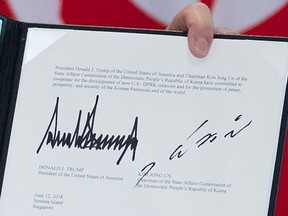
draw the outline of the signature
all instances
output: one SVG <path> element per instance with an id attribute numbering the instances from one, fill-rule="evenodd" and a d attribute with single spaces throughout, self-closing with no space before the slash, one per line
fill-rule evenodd
<path id="1" fill-rule="evenodd" d="M 252 120 L 251 120 L 247 123 L 246 123 L 237 130 L 235 129 L 230 130 L 227 132 L 223 134 L 219 134 L 218 132 L 212 132 L 202 135 L 200 135 L 200 139 L 196 139 L 195 145 L 199 148 L 205 144 L 214 142 L 220 138 L 227 139 L 229 138 L 232 139 L 234 138 L 250 126 L 252 122 Z M 201 129 L 205 127 L 209 124 L 209 120 L 205 120 L 187 137 L 186 141 L 188 141 L 193 137 L 201 133 Z M 183 147 L 182 143 L 181 145 L 180 145 L 176 148 L 170 156 L 169 158 L 171 161 L 175 157 L 181 158 L 188 150 L 185 150 L 183 153 L 181 150 Z M 239 114 L 234 120 L 234 122 L 238 122 L 242 118 L 242 114 Z"/>
<path id="2" fill-rule="evenodd" d="M 191 144 L 191 143 L 188 143 L 192 138 L 197 136 L 199 137 L 194 139 L 197 141 L 193 142 L 193 144 L 198 148 L 202 147 L 205 144 L 212 143 L 221 138 L 224 139 L 233 139 L 244 131 L 251 125 L 252 121 L 252 120 L 249 121 L 241 125 L 237 130 L 235 129 L 230 129 L 221 135 L 219 132 L 212 131 L 214 132 L 204 133 L 202 132 L 205 127 L 208 127 L 209 123 L 209 120 L 205 120 L 186 138 L 186 146 L 182 144 L 179 145 L 171 154 L 168 158 L 169 160 L 178 159 L 179 159 L 185 155 L 188 151 Z M 137 182 L 135 186 L 136 187 L 141 182 L 143 178 L 147 176 L 152 169 L 156 166 L 156 162 L 151 162 L 140 171 L 145 173 L 144 174 Z M 243 116 L 244 115 L 240 114 L 239 114 L 234 120 L 235 123 L 239 123 Z"/>
<path id="3" fill-rule="evenodd" d="M 99 134 L 95 131 L 94 126 L 96 122 L 96 113 L 98 105 L 99 96 L 97 95 L 94 105 L 91 111 L 86 114 L 86 118 L 84 126 L 81 132 L 80 129 L 80 124 L 82 117 L 82 110 L 79 110 L 77 121 L 74 132 L 70 132 L 62 131 L 58 129 L 58 120 L 59 112 L 58 114 L 59 104 L 59 97 L 57 97 L 55 107 L 50 121 L 47 129 L 39 146 L 37 150 L 37 155 L 44 145 L 51 146 L 52 150 L 56 147 L 63 147 L 84 149 L 93 150 L 108 150 L 119 151 L 121 152 L 116 164 L 119 165 L 124 156 L 128 150 L 132 151 L 132 161 L 134 161 L 136 156 L 136 151 L 138 142 L 137 135 L 138 121 L 138 117 L 136 117 L 133 125 L 131 133 L 128 135 L 109 135 Z"/>

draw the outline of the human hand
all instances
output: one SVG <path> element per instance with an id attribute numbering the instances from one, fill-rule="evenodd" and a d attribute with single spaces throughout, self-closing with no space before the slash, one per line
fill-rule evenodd
<path id="1" fill-rule="evenodd" d="M 199 3 L 192 3 L 188 5 L 179 12 L 174 18 L 170 24 L 167 28 L 167 30 L 188 31 L 188 46 L 191 53 L 195 56 L 201 58 L 206 57 L 210 49 L 213 39 L 214 33 L 227 34 L 237 34 L 237 32 L 226 28 L 214 27 L 212 15 L 210 9 L 205 4 L 197 2 Z"/>

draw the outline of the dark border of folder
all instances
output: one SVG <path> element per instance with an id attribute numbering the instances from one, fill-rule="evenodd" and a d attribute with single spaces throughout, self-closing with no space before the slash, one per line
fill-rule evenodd
<path id="1" fill-rule="evenodd" d="M 60 25 L 41 24 L 31 23 L 24 23 L 11 20 L 0 15 L 0 18 L 3 22 L 3 26 L 1 30 L 0 41 L 0 68 L 0 187 L 0 196 L 1 194 L 2 186 L 10 136 L 17 97 L 18 87 L 21 71 L 27 33 L 29 28 L 67 29 L 75 30 L 94 31 L 116 32 L 123 33 L 153 34 L 160 35 L 178 36 L 187 37 L 187 32 L 156 30 L 125 28 L 96 27 L 90 26 Z M 286 90 L 281 123 L 276 160 L 268 212 L 268 216 L 273 216 L 275 213 L 279 182 L 285 142 L 288 107 L 288 84 L 286 84 Z M 219 39 L 244 40 L 251 40 L 288 42 L 288 38 L 282 37 L 251 36 L 247 35 L 223 35 L 217 34 L 213 37 Z"/>

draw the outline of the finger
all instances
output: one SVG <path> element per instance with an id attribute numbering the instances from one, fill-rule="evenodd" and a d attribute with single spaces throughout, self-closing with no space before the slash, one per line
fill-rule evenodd
<path id="1" fill-rule="evenodd" d="M 191 53 L 195 56 L 200 58 L 205 57 L 208 53 L 210 49 L 213 39 L 214 32 L 214 28 L 213 19 L 209 8 L 205 4 L 201 3 L 192 3 L 187 6 L 177 14 L 170 24 L 167 28 L 167 30 L 171 30 L 188 31 L 188 46 Z"/>
<path id="2" fill-rule="evenodd" d="M 229 28 L 221 27 L 215 27 L 215 34 L 219 34 L 232 35 L 240 35 L 240 33 L 236 31 Z"/>

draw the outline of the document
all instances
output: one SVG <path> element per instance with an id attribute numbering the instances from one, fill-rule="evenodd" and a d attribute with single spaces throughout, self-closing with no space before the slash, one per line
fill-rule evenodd
<path id="1" fill-rule="evenodd" d="M 0 216 L 26 215 L 33 216 L 45 215 L 50 216 L 72 215 L 99 216 L 126 215 L 151 216 L 193 215 L 202 216 L 220 215 L 225 216 L 262 216 L 271 215 L 271 200 L 275 195 L 275 169 L 279 156 L 279 137 L 284 109 L 287 80 L 288 52 L 287 41 L 281 41 L 235 38 L 215 38 L 209 56 L 199 59 L 191 55 L 188 49 L 186 37 L 172 34 L 158 34 L 138 32 L 97 31 L 33 27 L 28 29 L 20 78 L 0 200 Z"/>

